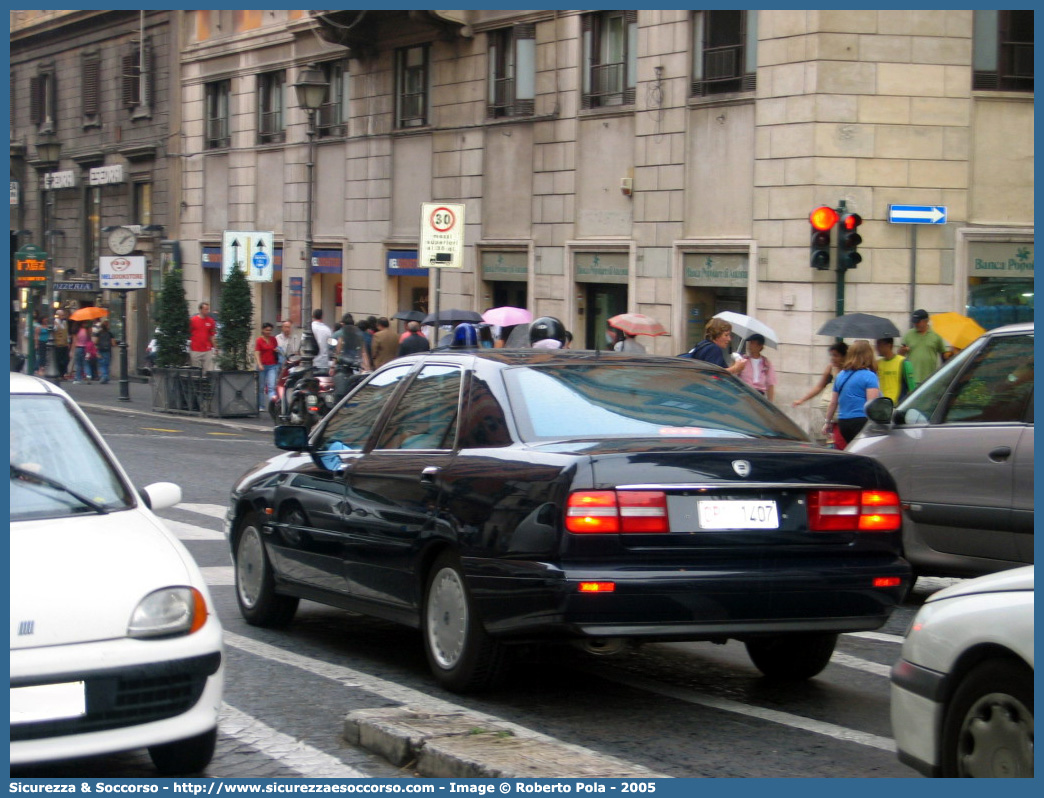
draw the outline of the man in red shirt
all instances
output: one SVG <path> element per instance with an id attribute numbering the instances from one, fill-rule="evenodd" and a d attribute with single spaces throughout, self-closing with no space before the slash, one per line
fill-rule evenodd
<path id="1" fill-rule="evenodd" d="M 214 337 L 216 333 L 216 323 L 209 313 L 210 308 L 209 303 L 203 302 L 199 304 L 199 313 L 190 319 L 190 364 L 194 367 L 202 368 L 204 372 L 214 370 L 215 366 L 214 357 Z"/>

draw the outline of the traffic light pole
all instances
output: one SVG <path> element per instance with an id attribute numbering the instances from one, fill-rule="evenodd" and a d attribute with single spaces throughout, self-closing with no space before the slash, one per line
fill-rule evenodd
<path id="1" fill-rule="evenodd" d="M 838 232 L 837 241 L 835 262 L 836 280 L 835 303 L 835 312 L 836 316 L 840 316 L 844 315 L 845 309 L 845 269 L 841 261 L 842 249 L 841 239 L 842 237 L 840 229 Z M 846 200 L 839 200 L 837 211 L 839 219 L 843 218 L 846 210 Z"/>

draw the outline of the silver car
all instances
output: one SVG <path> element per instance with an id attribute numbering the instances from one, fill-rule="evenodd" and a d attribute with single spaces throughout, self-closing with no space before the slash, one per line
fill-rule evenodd
<path id="1" fill-rule="evenodd" d="M 871 420 L 846 450 L 875 458 L 889 470 L 897 483 L 904 514 L 903 532 L 904 554 L 918 575 L 975 576 L 1033 563 L 1033 346 L 1034 324 L 1026 323 L 997 328 L 986 333 L 941 368 L 891 412 L 881 412 L 890 400 L 876 400 L 867 406 Z"/>

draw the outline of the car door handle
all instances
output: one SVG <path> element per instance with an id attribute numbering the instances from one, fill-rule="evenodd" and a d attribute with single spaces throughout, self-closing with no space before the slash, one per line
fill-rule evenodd
<path id="1" fill-rule="evenodd" d="M 436 466 L 428 466 L 423 469 L 420 479 L 421 483 L 427 485 L 435 485 L 436 478 L 442 469 Z"/>
<path id="2" fill-rule="evenodd" d="M 1002 462 L 1007 460 L 1010 456 L 1012 452 L 1011 447 L 1006 446 L 1002 446 L 991 450 L 988 454 L 989 459 L 994 462 Z"/>

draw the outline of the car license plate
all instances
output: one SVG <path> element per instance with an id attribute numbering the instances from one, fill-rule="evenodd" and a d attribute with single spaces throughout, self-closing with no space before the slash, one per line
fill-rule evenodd
<path id="1" fill-rule="evenodd" d="M 81 717 L 86 714 L 85 684 L 82 680 L 77 682 L 19 687 L 10 688 L 10 724 Z"/>
<path id="2" fill-rule="evenodd" d="M 701 500 L 697 502 L 700 528 L 717 530 L 732 529 L 778 529 L 779 525 L 776 501 L 722 500 Z"/>

